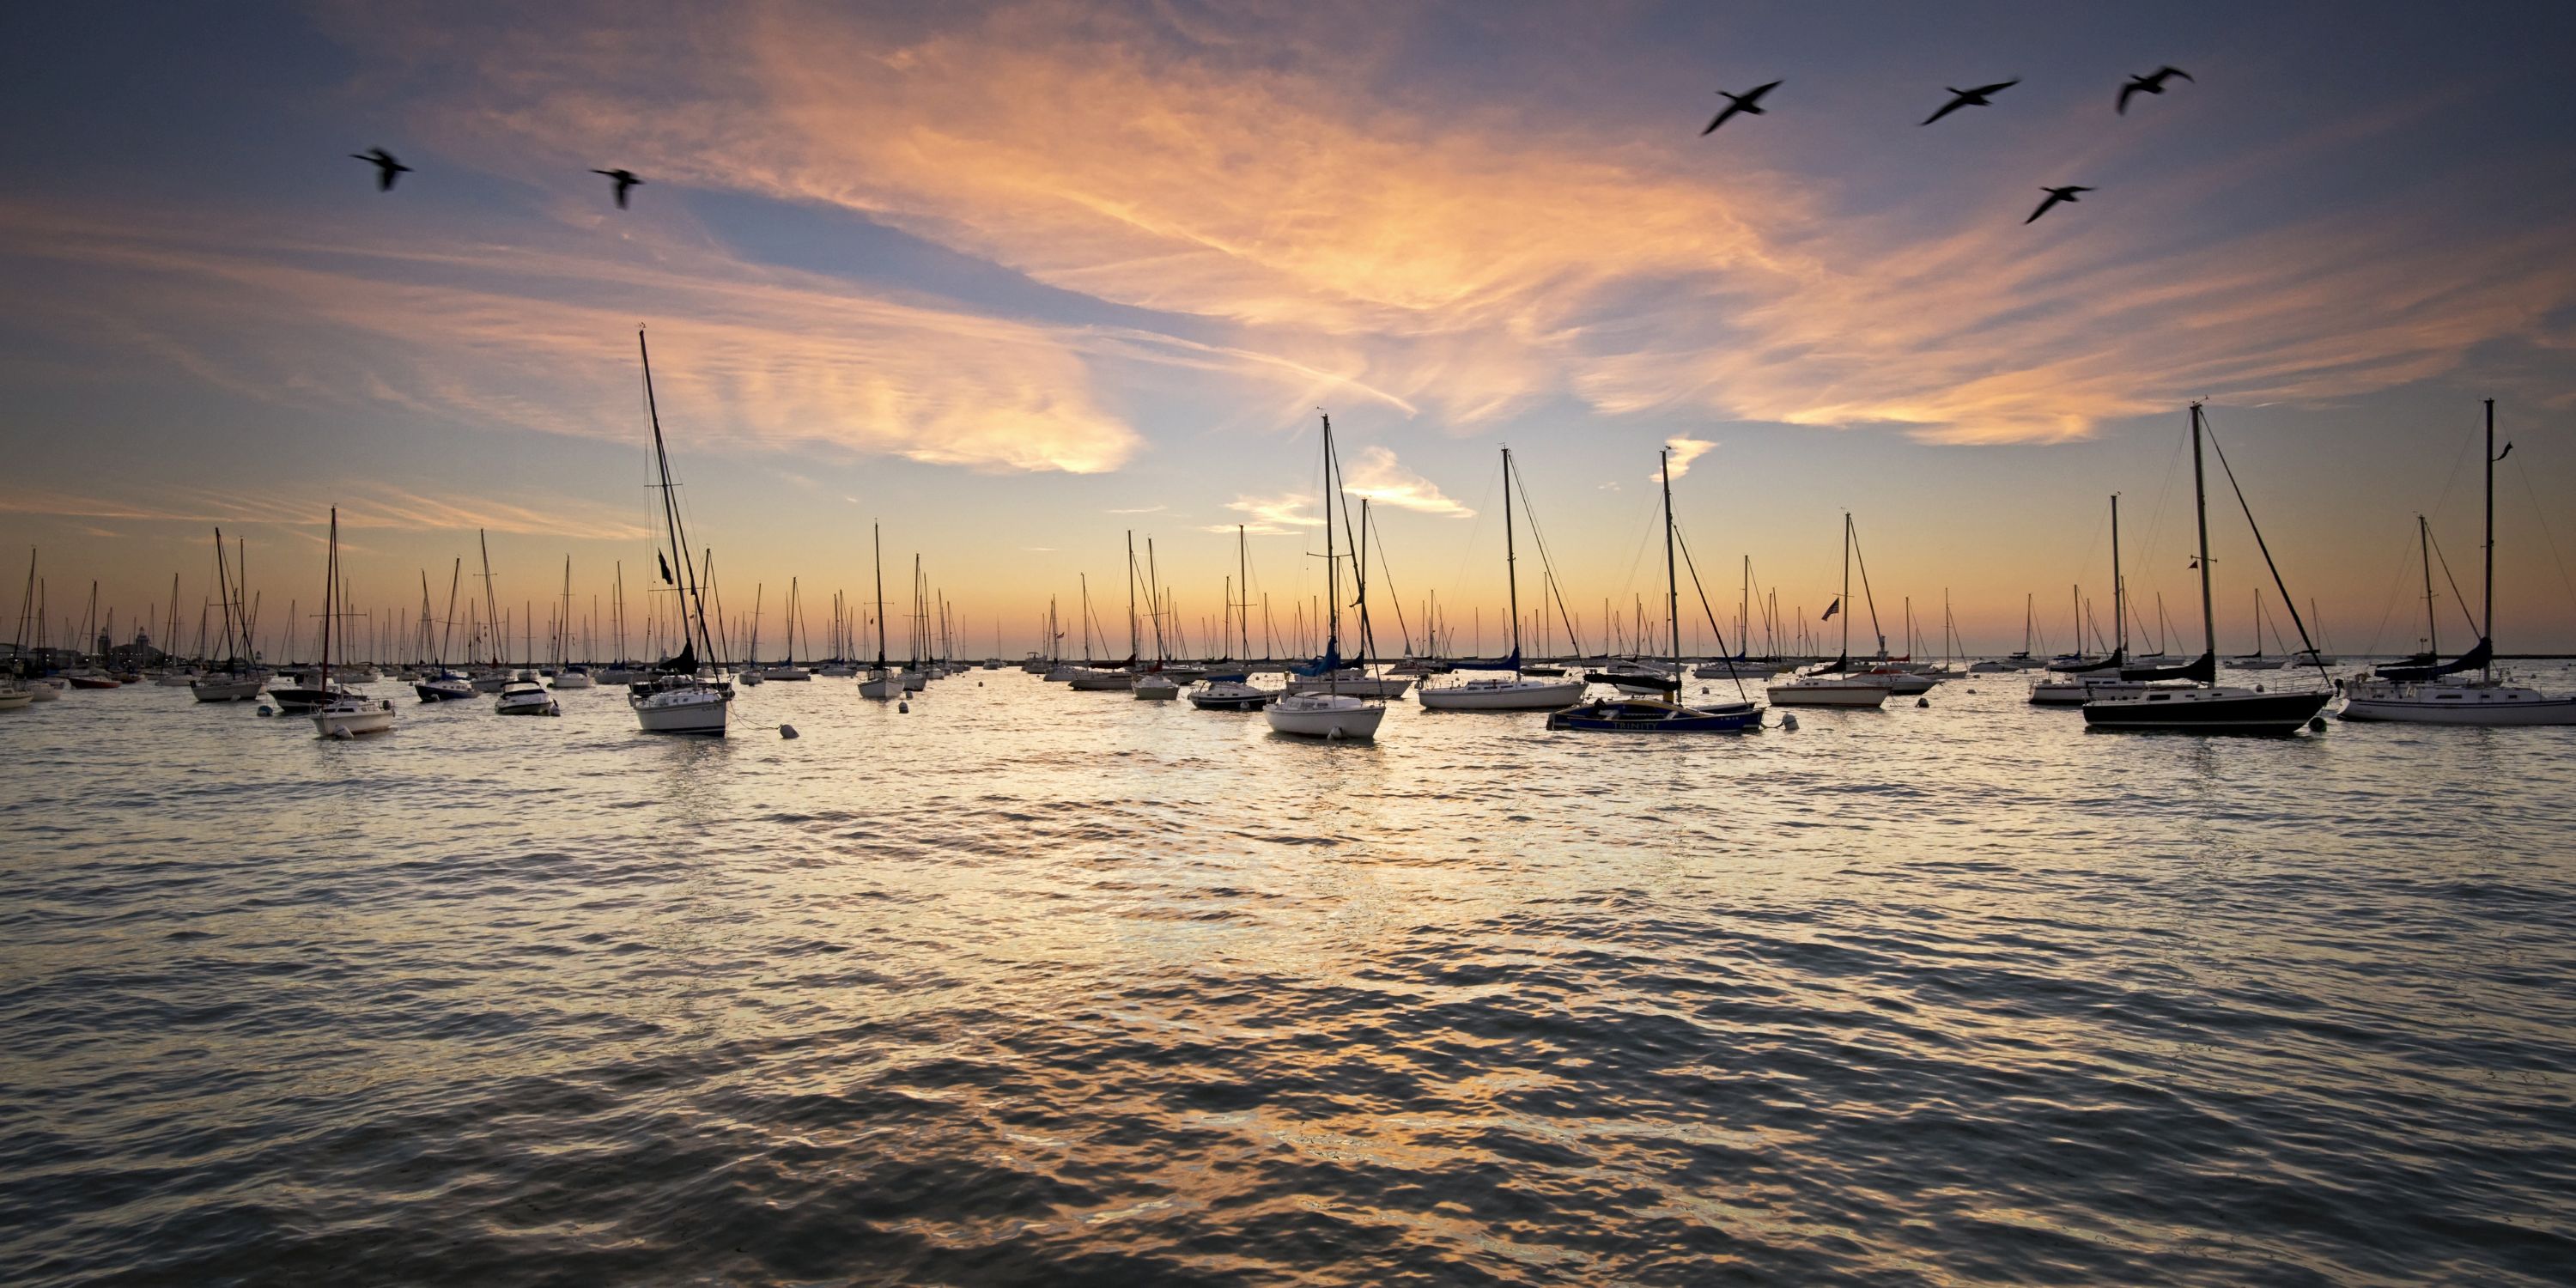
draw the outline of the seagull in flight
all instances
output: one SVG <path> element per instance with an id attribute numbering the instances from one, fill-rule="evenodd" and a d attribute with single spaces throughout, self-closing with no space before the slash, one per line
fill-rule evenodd
<path id="1" fill-rule="evenodd" d="M 2125 114 L 2126 105 L 2135 94 L 2141 92 L 2160 95 L 2166 91 L 2166 83 L 2170 78 L 2178 76 L 2187 81 L 2194 80 L 2188 73 L 2171 66 L 2163 66 L 2153 73 L 2140 76 L 2132 76 L 2120 90 L 2117 106 L 2117 114 Z"/>
<path id="2" fill-rule="evenodd" d="M 1731 101 L 1702 132 L 1702 138 L 1713 132 L 1730 119 L 1739 114 L 1764 114 L 1764 109 L 1759 104 L 1759 100 L 1783 82 L 1776 80 L 1756 87 L 1744 94 L 1740 95 L 1721 90 L 1719 95 Z"/>
<path id="3" fill-rule="evenodd" d="M 2043 188 L 2049 195 L 2025 221 L 2028 225 L 2059 203 L 2073 204 L 2078 202 L 2077 193 L 2096 190 L 2094 188 L 2076 185 Z"/>
<path id="4" fill-rule="evenodd" d="M 1952 87 L 1945 87 L 1954 97 L 1919 124 L 1926 126 L 1963 107 L 1990 105 L 1990 96 L 2002 90 L 2018 84 L 2020 77 L 2004 82 L 1963 90 Z"/>
<path id="5" fill-rule="evenodd" d="M 628 206 L 628 196 L 630 189 L 643 181 L 629 170 L 620 169 L 593 169 L 592 173 L 609 177 L 614 181 L 614 197 L 617 207 L 625 210 Z"/>
<path id="6" fill-rule="evenodd" d="M 400 173 L 409 172 L 412 168 L 404 165 L 382 147 L 376 147 L 366 153 L 349 155 L 354 159 L 368 161 L 378 168 L 379 192 L 391 192 Z"/>

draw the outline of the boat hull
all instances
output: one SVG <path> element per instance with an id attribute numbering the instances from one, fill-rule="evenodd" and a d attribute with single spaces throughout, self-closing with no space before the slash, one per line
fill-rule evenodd
<path id="1" fill-rule="evenodd" d="M 243 701 L 257 699 L 263 687 L 262 679 L 251 676 L 241 677 L 209 678 L 195 682 L 190 687 L 196 701 L 210 703 Z"/>
<path id="2" fill-rule="evenodd" d="M 1471 682 L 1464 685 L 1425 687 L 1415 690 L 1416 701 L 1429 710 L 1496 711 L 1558 710 L 1579 701 L 1588 687 L 1584 680 L 1483 683 Z"/>
<path id="3" fill-rule="evenodd" d="M 721 736 L 725 733 L 730 697 L 722 691 L 710 688 L 663 691 L 631 699 L 642 732 Z"/>
<path id="4" fill-rule="evenodd" d="M 1075 691 L 1123 691 L 1131 688 L 1135 678 L 1131 672 L 1110 672 L 1084 669 L 1074 671 L 1068 681 Z"/>
<path id="5" fill-rule="evenodd" d="M 1698 709 L 1664 700 L 1597 700 L 1557 710 L 1548 716 L 1547 727 L 1555 731 L 1663 734 L 1700 733 L 1740 733 L 1761 728 L 1761 708 L 1752 704 L 1731 704 L 1721 708 Z"/>
<path id="6" fill-rule="evenodd" d="M 35 700 L 31 690 L 13 688 L 0 691 L 0 710 L 13 710 L 25 708 L 32 704 Z"/>
<path id="7" fill-rule="evenodd" d="M 1293 695 L 1272 703 L 1264 712 L 1273 732 L 1297 736 L 1349 740 L 1372 740 L 1388 709 L 1381 705 L 1365 703 L 1345 695 Z"/>
<path id="8" fill-rule="evenodd" d="M 320 737 L 339 738 L 385 732 L 391 729 L 395 721 L 395 713 L 391 701 L 383 699 L 342 699 L 312 713 L 311 718 Z"/>
<path id="9" fill-rule="evenodd" d="M 1890 692 L 1884 685 L 1865 682 L 1818 682 L 1808 681 L 1767 686 L 1766 691 L 1771 706 L 1792 706 L 1870 708 L 1881 708 Z"/>
<path id="10" fill-rule="evenodd" d="M 2117 730 L 2195 732 L 2280 736 L 2295 734 L 2320 714 L 2333 695 L 2321 692 L 2266 692 L 2222 689 L 2158 689 L 2144 693 L 2097 699 L 2082 707 L 2087 727 Z"/>
<path id="11" fill-rule="evenodd" d="M 2532 690 L 2506 687 L 2456 686 L 2407 686 L 2376 692 L 2366 690 L 2348 693 L 2346 704 L 2338 714 L 2343 721 L 2503 727 L 2576 724 L 2576 698 L 2550 698 Z"/>

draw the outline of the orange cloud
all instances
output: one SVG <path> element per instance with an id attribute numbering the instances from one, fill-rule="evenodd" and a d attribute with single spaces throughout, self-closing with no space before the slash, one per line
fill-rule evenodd
<path id="1" fill-rule="evenodd" d="M 2344 210 L 2305 226 L 2141 254 L 2145 231 L 2190 217 L 2229 176 L 2277 155 L 2258 149 L 2156 192 L 2133 188 L 2086 205 L 2087 226 L 2136 234 L 2071 237 L 2019 225 L 2020 207 L 1837 218 L 1810 186 L 1738 161 L 1717 181 L 1683 141 L 1639 138 L 1634 124 L 1551 117 L 1544 105 L 1429 115 L 1367 95 L 1366 52 L 1315 33 L 1332 20 L 1289 9 L 1230 14 L 1226 40 L 1158 19 L 1041 0 L 922 20 L 781 3 L 682 29 L 669 39 L 528 29 L 431 50 L 475 83 L 421 113 L 443 145 L 499 168 L 562 167 L 608 151 L 685 184 L 833 206 L 1106 302 L 1186 315 L 1234 328 L 1205 354 L 1297 385 L 1358 387 L 1456 428 L 1484 424 L 1568 393 L 1611 415 L 1668 410 L 1815 426 L 1878 425 L 1961 443 L 2059 440 L 2194 395 L 2319 399 L 2420 378 L 2576 295 L 2565 255 L 2538 238 L 2445 254 L 2395 220 Z M 2391 111 L 2274 150 L 2351 146 L 2402 117 Z M 2071 120 L 2055 144 L 2063 160 L 2106 164 L 2122 143 L 2076 144 Z"/>

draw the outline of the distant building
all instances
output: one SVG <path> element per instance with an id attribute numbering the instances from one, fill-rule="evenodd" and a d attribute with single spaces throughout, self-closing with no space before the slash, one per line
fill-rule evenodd
<path id="1" fill-rule="evenodd" d="M 112 646 L 103 634 L 99 640 L 99 651 L 109 668 L 123 670 L 135 670 L 162 665 L 169 656 L 150 642 L 147 632 L 137 630 L 132 643 Z"/>

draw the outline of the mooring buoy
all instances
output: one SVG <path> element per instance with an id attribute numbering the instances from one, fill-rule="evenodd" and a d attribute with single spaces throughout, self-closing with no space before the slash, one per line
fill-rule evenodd
<path id="1" fill-rule="evenodd" d="M 782 724 L 779 728 L 779 734 L 784 739 L 794 739 L 799 737 L 799 733 L 792 724 Z"/>

